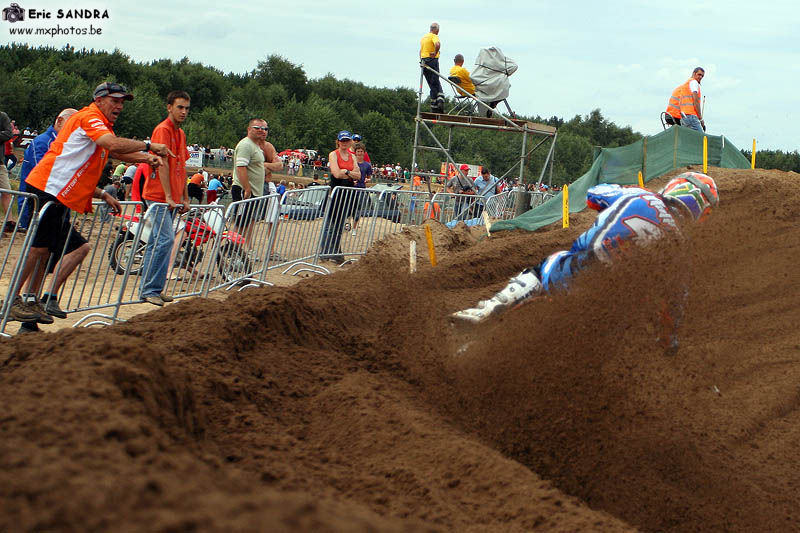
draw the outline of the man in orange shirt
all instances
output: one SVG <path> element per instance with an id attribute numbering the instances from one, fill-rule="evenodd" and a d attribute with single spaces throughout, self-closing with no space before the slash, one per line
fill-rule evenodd
<path id="1" fill-rule="evenodd" d="M 199 172 L 193 175 L 190 179 L 188 185 L 187 193 L 189 199 L 195 198 L 198 203 L 202 204 L 203 196 L 203 191 L 202 189 L 205 179 L 204 175 Z"/>
<path id="2" fill-rule="evenodd" d="M 186 145 L 186 136 L 180 126 L 187 117 L 190 105 L 190 97 L 185 91 L 171 91 L 167 97 L 167 118 L 155 127 L 151 137 L 153 141 L 163 143 L 175 155 L 166 157 L 161 167 L 157 169 L 157 179 L 147 179 L 142 194 L 147 214 L 153 223 L 151 234 L 146 246 L 143 261 L 144 266 L 141 284 L 141 296 L 144 301 L 159 306 L 174 299 L 164 292 L 175 236 L 173 225 L 176 214 L 188 211 L 190 202 L 186 180 L 185 162 L 190 158 Z"/>
<path id="3" fill-rule="evenodd" d="M 112 127 L 122 110 L 124 101 L 134 99 L 125 87 L 116 83 L 103 83 L 95 89 L 92 103 L 71 116 L 66 122 L 42 159 L 29 175 L 26 182 L 27 191 L 38 195 L 40 206 L 53 202 L 40 219 L 29 253 L 18 260 L 24 262 L 15 297 L 9 312 L 9 319 L 25 322 L 53 323 L 53 316 L 66 319 L 66 313 L 58 306 L 57 293 L 61 285 L 89 252 L 88 242 L 70 225 L 70 210 L 86 213 L 91 211 L 92 197 L 103 199 L 115 212 L 121 208 L 118 200 L 96 186 L 109 157 L 133 163 L 146 162 L 157 168 L 162 162 L 161 156 L 172 155 L 164 144 L 115 137 Z M 39 302 L 38 296 L 50 254 L 58 258 L 63 253 L 61 265 L 52 290 L 46 301 Z M 20 289 L 31 276 L 35 292 L 23 298 L 19 295 Z"/>

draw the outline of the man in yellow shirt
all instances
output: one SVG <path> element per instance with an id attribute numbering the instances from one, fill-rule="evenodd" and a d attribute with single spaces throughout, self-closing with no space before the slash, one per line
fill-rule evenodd
<path id="1" fill-rule="evenodd" d="M 439 30 L 439 24 L 435 22 L 430 25 L 430 32 L 421 38 L 420 59 L 421 66 L 426 66 L 435 71 L 435 73 L 423 67 L 423 74 L 430 88 L 430 99 L 432 112 L 437 113 L 444 113 L 444 95 L 438 75 L 439 69 L 440 43 L 438 36 Z"/>
<path id="2" fill-rule="evenodd" d="M 460 80 L 457 84 L 463 89 L 459 92 L 466 97 L 466 92 L 474 96 L 475 92 L 475 86 L 470 77 L 469 71 L 463 67 L 464 59 L 463 54 L 457 54 L 454 59 L 454 65 L 450 70 L 450 77 L 456 77 Z"/>

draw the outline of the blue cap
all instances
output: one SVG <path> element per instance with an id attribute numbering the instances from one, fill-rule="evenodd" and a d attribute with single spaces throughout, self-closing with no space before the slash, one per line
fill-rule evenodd
<path id="1" fill-rule="evenodd" d="M 354 133 L 352 139 L 357 142 L 362 140 L 362 139 L 361 135 L 360 135 L 356 133 L 355 135 Z"/>
<path id="2" fill-rule="evenodd" d="M 352 136 L 350 132 L 346 130 L 343 130 L 338 133 L 337 140 L 341 141 L 344 140 L 352 140 Z"/>

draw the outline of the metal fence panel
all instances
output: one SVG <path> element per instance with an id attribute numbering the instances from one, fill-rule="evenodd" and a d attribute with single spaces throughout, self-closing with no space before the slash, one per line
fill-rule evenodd
<path id="1" fill-rule="evenodd" d="M 254 284 L 262 285 L 269 284 L 265 279 L 269 262 L 278 262 L 280 258 L 274 252 L 275 235 L 279 225 L 280 201 L 279 195 L 273 194 L 230 203 L 224 214 L 224 226 L 218 226 L 222 237 L 218 239 L 215 257 L 219 278 L 211 281 L 208 291 L 239 285 Z"/>
<path id="2" fill-rule="evenodd" d="M 219 242 L 222 238 L 224 227 L 224 207 L 216 205 L 192 205 L 187 212 L 176 216 L 168 227 L 153 227 L 153 220 L 169 206 L 164 203 L 155 203 L 150 205 L 144 217 L 139 212 L 133 219 L 123 214 L 117 227 L 118 233 L 109 248 L 110 269 L 118 275 L 129 275 L 128 284 L 133 288 L 124 294 L 122 304 L 139 302 L 143 281 L 153 275 L 155 268 L 152 253 L 149 261 L 145 261 L 148 245 L 153 246 L 162 236 L 162 231 L 169 231 L 172 244 L 163 293 L 176 299 L 190 296 L 207 295 L 207 288 L 217 274 L 215 268 L 220 264 L 216 259 Z"/>
<path id="3" fill-rule="evenodd" d="M 514 218 L 516 211 L 516 196 L 510 191 L 503 191 L 502 193 L 489 197 L 486 201 L 486 211 L 493 219 L 508 220 Z"/>
<path id="4" fill-rule="evenodd" d="M 295 265 L 301 264 L 310 267 L 315 265 L 327 211 L 329 207 L 328 196 L 330 192 L 330 186 L 313 186 L 305 189 L 287 190 L 281 199 L 279 214 L 279 223 L 276 229 L 274 252 L 269 268 L 281 268 L 288 269 Z"/>
<path id="5" fill-rule="evenodd" d="M 406 226 L 423 224 L 426 218 L 426 212 L 430 207 L 431 194 L 423 191 L 387 190 L 381 193 L 377 200 L 377 216 L 373 217 L 373 225 L 364 252 L 369 248 L 373 242 L 380 240 L 388 234 L 400 232 Z"/>
<path id="6" fill-rule="evenodd" d="M 116 214 L 110 212 L 104 202 L 93 202 L 94 212 L 83 214 L 72 212 L 70 232 L 77 231 L 87 240 L 90 248 L 86 257 L 66 279 L 61 287 L 56 287 L 57 280 L 62 274 L 67 247 L 66 242 L 58 257 L 51 256 L 47 269 L 54 271 L 50 281 L 43 284 L 47 293 L 57 294 L 60 307 L 67 313 L 97 311 L 81 318 L 75 325 L 106 324 L 116 322 L 120 305 L 140 302 L 138 288 L 135 283 L 129 283 L 130 272 L 125 270 L 121 276 L 116 272 L 122 265 L 132 262 L 137 249 L 123 246 L 124 254 L 115 245 L 124 226 L 138 220 L 141 215 L 142 205 L 138 202 L 121 202 L 121 212 Z M 140 223 L 131 238 L 132 242 L 138 242 L 142 228 Z M 98 312 L 103 309 L 112 309 L 105 312 Z"/>
<path id="7" fill-rule="evenodd" d="M 348 256 L 363 255 L 369 246 L 371 237 L 376 219 L 383 216 L 392 216 L 387 207 L 380 203 L 381 193 L 375 190 L 350 187 L 337 187 L 332 192 L 329 198 L 319 242 L 319 258 L 333 260 L 340 263 L 345 261 Z"/>
<path id="8" fill-rule="evenodd" d="M 434 218 L 444 224 L 449 224 L 455 222 L 472 220 L 480 217 L 484 209 L 486 198 L 478 195 L 470 195 L 447 193 L 436 193 L 431 200 L 427 214 L 429 218 Z"/>
<path id="9" fill-rule="evenodd" d="M 13 231 L 6 233 L 5 228 L 11 217 L 12 209 L 6 211 L 0 226 L 0 239 L 2 239 L 2 262 L 0 266 L 0 280 L 8 283 L 5 296 L 0 304 L 0 336 L 9 336 L 5 331 L 8 320 L 8 315 L 14 299 L 24 263 L 20 258 L 26 257 L 38 224 L 39 218 L 38 199 L 35 194 L 3 189 L 0 189 L 0 194 L 8 194 L 11 198 L 11 206 L 19 206 L 19 214 L 29 209 L 32 213 L 29 227 L 25 232 L 15 225 Z"/>

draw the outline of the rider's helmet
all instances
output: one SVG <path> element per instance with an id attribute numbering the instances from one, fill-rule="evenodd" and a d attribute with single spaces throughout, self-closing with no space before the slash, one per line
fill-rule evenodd
<path id="1" fill-rule="evenodd" d="M 699 220 L 709 213 L 713 207 L 717 206 L 719 199 L 718 191 L 715 181 L 709 176 L 696 172 L 685 172 L 670 180 L 660 193 L 666 200 L 678 200 L 691 214 L 695 220 Z"/>

